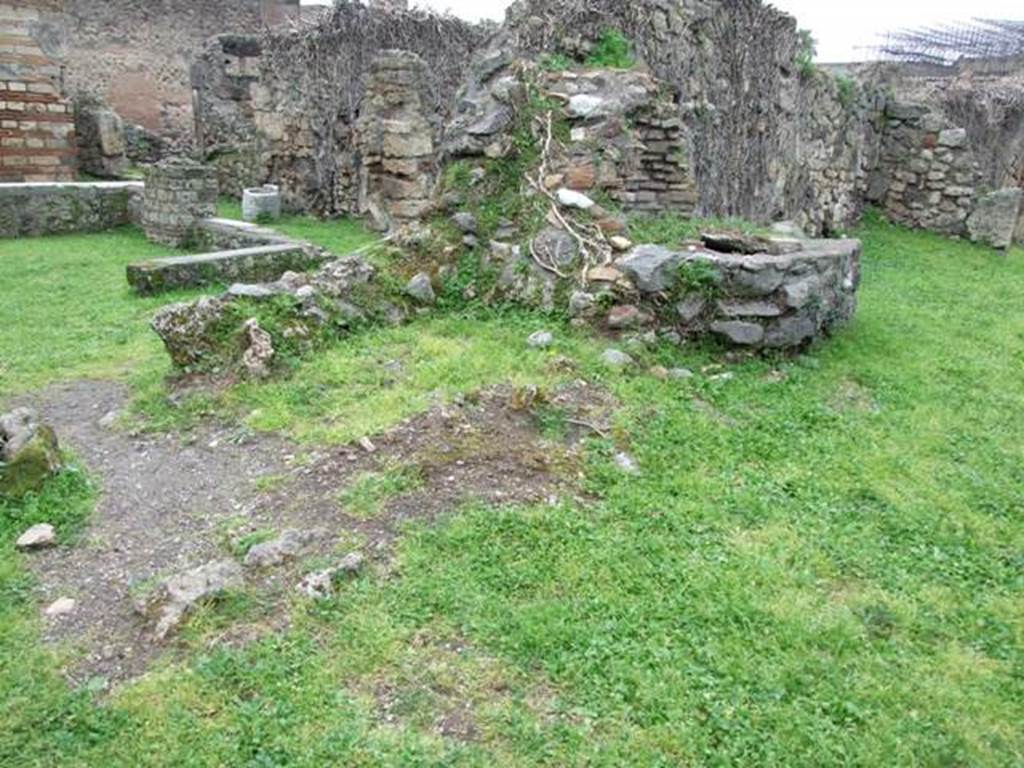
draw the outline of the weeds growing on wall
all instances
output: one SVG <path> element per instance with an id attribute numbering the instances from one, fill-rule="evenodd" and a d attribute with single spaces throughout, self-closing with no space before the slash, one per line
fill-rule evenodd
<path id="1" fill-rule="evenodd" d="M 632 44 L 620 30 L 612 28 L 606 28 L 596 42 L 593 50 L 585 62 L 587 67 L 596 68 L 629 69 L 635 65 L 635 59 L 632 52 Z"/>
<path id="2" fill-rule="evenodd" d="M 806 78 L 811 77 L 816 71 L 815 60 L 817 53 L 817 43 L 810 30 L 802 29 L 798 31 L 799 41 L 795 62 L 799 73 Z"/>

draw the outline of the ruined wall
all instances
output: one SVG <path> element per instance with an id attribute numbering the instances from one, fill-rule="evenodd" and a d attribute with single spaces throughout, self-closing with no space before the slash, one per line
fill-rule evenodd
<path id="1" fill-rule="evenodd" d="M 148 0 L 64 0 L 67 28 L 69 93 L 76 97 L 87 96 L 113 109 L 128 123 L 137 125 L 180 144 L 189 144 L 193 125 L 190 64 L 209 37 L 223 32 L 257 33 L 266 25 L 288 23 L 298 18 L 299 0 L 164 0 L 155 3 Z"/>
<path id="2" fill-rule="evenodd" d="M 222 168 L 222 180 L 232 187 L 271 180 L 281 185 L 287 205 L 327 213 L 354 212 L 358 207 L 361 159 L 353 141 L 370 65 L 383 50 L 398 49 L 414 52 L 425 62 L 427 71 L 422 99 L 437 137 L 472 56 L 491 32 L 454 18 L 398 8 L 369 8 L 357 3 L 343 2 L 326 14 L 317 26 L 300 32 L 267 34 L 259 41 L 221 41 L 206 48 L 193 70 L 201 149 Z M 227 152 L 223 136 L 230 136 L 239 153 Z"/>
<path id="3" fill-rule="evenodd" d="M 1024 61 L 967 62 L 951 67 L 887 64 L 853 66 L 852 72 L 860 81 L 875 83 L 888 94 L 882 113 L 880 155 L 873 169 L 866 195 L 868 201 L 881 207 L 891 219 L 906 225 L 956 236 L 976 234 L 971 215 L 988 204 L 990 193 L 1003 189 L 1024 187 Z M 1000 227 L 1006 232 L 1011 227 L 1003 222 Z"/>
<path id="4" fill-rule="evenodd" d="M 864 116 L 873 97 L 844 99 L 826 75 L 809 76 L 796 66 L 799 41 L 795 19 L 757 0 L 711 3 L 700 0 L 643 0 L 626 4 L 613 0 L 521 0 L 511 8 L 501 44 L 534 56 L 557 52 L 583 62 L 606 27 L 617 27 L 634 43 L 638 63 L 673 88 L 686 135 L 698 192 L 697 212 L 710 215 L 739 216 L 758 221 L 795 219 L 812 231 L 829 232 L 851 222 L 859 211 L 859 192 L 866 184 L 866 168 L 873 155 L 873 132 L 865 128 Z"/>
<path id="5" fill-rule="evenodd" d="M 4 0 L 0 5 L 0 148 L 0 182 L 72 180 L 75 173 L 75 148 L 73 108 L 63 94 L 63 43 L 60 0 Z"/>
<path id="6" fill-rule="evenodd" d="M 262 38 L 252 35 L 219 35 L 209 40 L 193 64 L 191 71 L 191 80 L 193 89 L 196 145 L 202 150 L 205 160 L 216 168 L 222 193 L 239 196 L 244 188 L 258 185 L 264 180 L 255 119 L 255 86 L 259 83 L 263 52 Z"/>
<path id="7" fill-rule="evenodd" d="M 29 236 L 105 231 L 111 228 L 137 222 L 140 214 L 144 185 L 140 182 L 105 182 L 73 183 L 58 182 L 54 183 L 28 183 L 0 184 L 0 237 L 9 238 Z"/>

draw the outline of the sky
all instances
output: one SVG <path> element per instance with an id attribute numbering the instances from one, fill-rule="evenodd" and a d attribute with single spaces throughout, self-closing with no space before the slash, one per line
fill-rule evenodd
<path id="1" fill-rule="evenodd" d="M 871 57 L 871 48 L 879 42 L 879 36 L 894 29 L 964 21 L 976 18 L 1024 19 L 1024 2 L 1020 0 L 875 0 L 859 0 L 853 2 L 834 0 L 773 0 L 771 4 L 795 16 L 801 27 L 810 29 L 818 42 L 818 59 L 823 62 L 841 62 L 862 60 Z M 412 4 L 451 12 L 455 15 L 474 20 L 483 18 L 502 19 L 509 0 L 413 0 Z M 304 4 L 329 4 L 329 0 L 303 0 Z"/>

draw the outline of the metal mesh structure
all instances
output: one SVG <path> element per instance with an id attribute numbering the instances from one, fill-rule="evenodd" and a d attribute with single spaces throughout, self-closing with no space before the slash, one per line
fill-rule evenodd
<path id="1" fill-rule="evenodd" d="M 968 23 L 904 29 L 889 34 L 877 50 L 880 58 L 893 61 L 942 65 L 952 65 L 964 59 L 998 59 L 1024 56 L 1024 20 L 975 19 Z"/>

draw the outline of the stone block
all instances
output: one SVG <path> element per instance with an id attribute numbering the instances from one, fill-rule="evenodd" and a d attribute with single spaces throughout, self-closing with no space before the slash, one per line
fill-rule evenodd
<path id="1" fill-rule="evenodd" d="M 967 229 L 972 241 L 983 243 L 999 249 L 1006 249 L 1012 244 L 1018 225 L 1024 192 L 1021 188 L 1004 188 L 981 197 L 967 220 Z"/>

